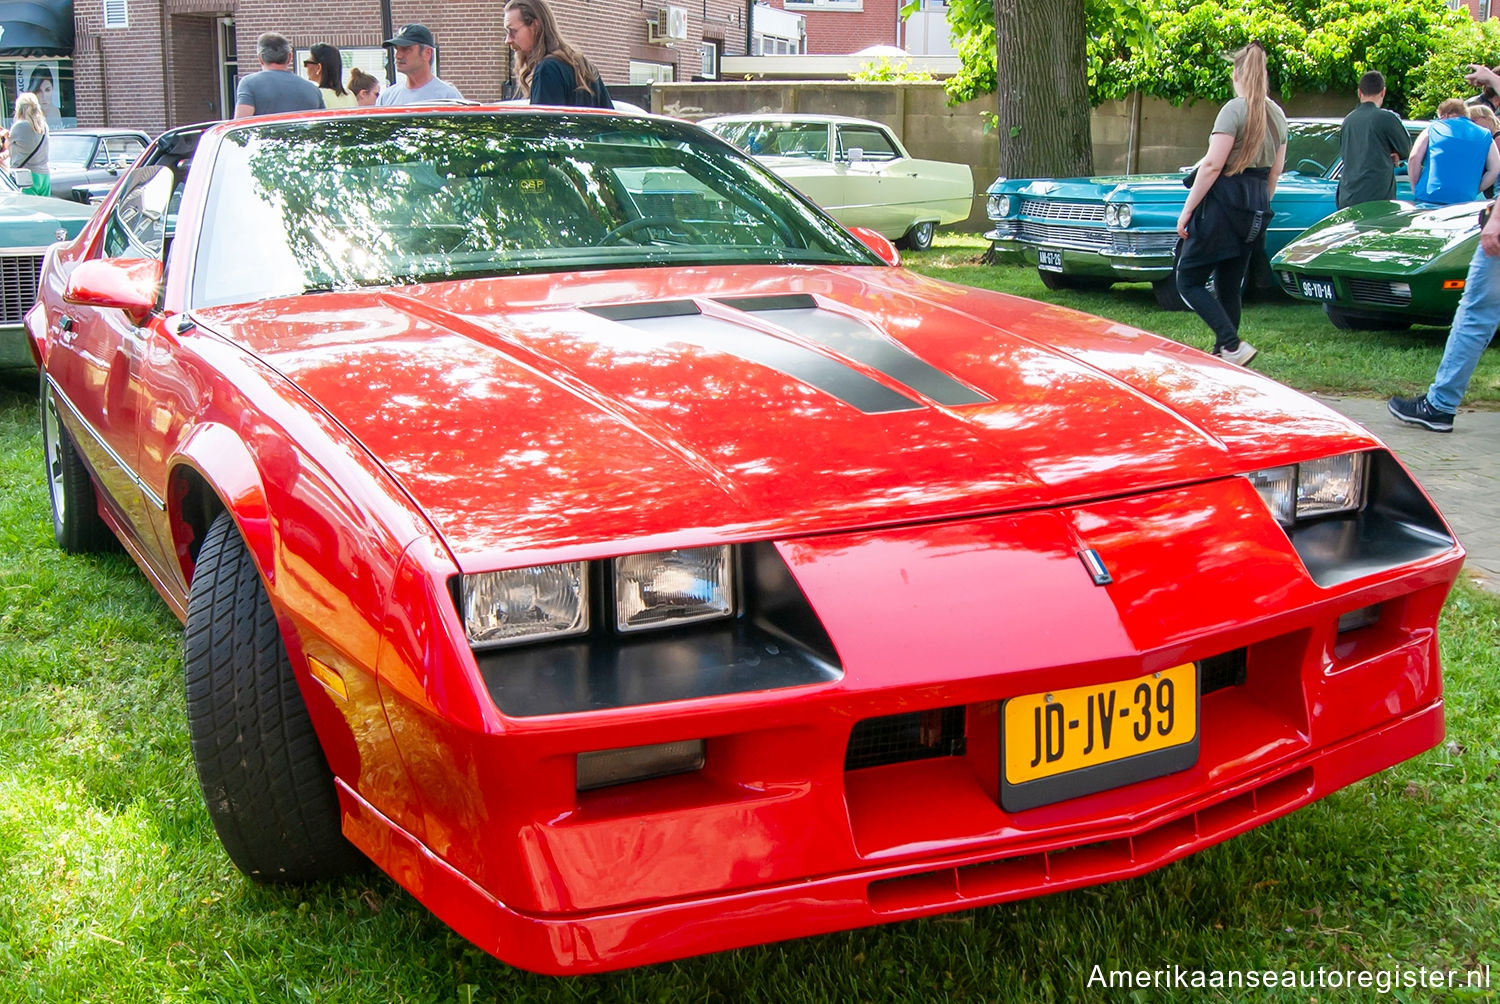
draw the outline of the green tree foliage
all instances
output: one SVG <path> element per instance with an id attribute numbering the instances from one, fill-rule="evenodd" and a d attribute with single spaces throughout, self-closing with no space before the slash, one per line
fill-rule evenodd
<path id="1" fill-rule="evenodd" d="M 904 59 L 894 63 L 889 56 L 882 55 L 877 59 L 864 62 L 856 72 L 849 74 L 852 80 L 864 82 L 928 82 L 934 79 L 929 70 L 913 68 L 909 59 Z"/>
<path id="2" fill-rule="evenodd" d="M 1451 65 L 1430 85 L 1447 93 L 1465 93 L 1460 75 L 1456 91 L 1451 72 L 1460 61 L 1500 61 L 1500 29 L 1476 28 L 1465 12 L 1450 10 L 1442 0 L 1084 0 L 1088 27 L 1088 78 L 1092 103 L 1122 98 L 1134 91 L 1180 104 L 1193 100 L 1224 101 L 1232 95 L 1229 72 L 1218 56 L 1256 39 L 1266 45 L 1272 88 L 1283 95 L 1331 90 L 1352 95 L 1361 74 L 1372 68 L 1387 74 L 1388 106 L 1401 110 L 1433 74 L 1428 59 L 1446 50 L 1455 36 L 1475 36 L 1453 52 Z M 964 68 L 947 84 L 951 98 L 958 102 L 994 92 L 994 37 L 992 0 L 952 0 L 947 18 Z"/>
<path id="3" fill-rule="evenodd" d="M 1474 90 L 1463 78 L 1470 64 L 1477 63 L 1493 67 L 1500 64 L 1500 21 L 1461 24 L 1457 29 L 1446 33 L 1436 41 L 1428 58 L 1422 65 L 1413 67 L 1407 81 L 1410 91 L 1408 113 L 1414 117 L 1431 117 L 1439 104 L 1446 97 L 1467 96 Z"/>

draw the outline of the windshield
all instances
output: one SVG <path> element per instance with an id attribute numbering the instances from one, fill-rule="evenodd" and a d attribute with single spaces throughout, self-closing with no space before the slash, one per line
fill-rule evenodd
<path id="1" fill-rule="evenodd" d="M 193 283 L 195 304 L 206 306 L 362 286 L 544 271 L 631 267 L 761 263 L 878 264 L 869 251 L 752 161 L 686 124 L 598 115 L 445 112 L 425 115 L 344 117 L 244 128 L 228 134 L 215 159 L 205 213 L 214 226 L 202 228 Z"/>
<path id="2" fill-rule="evenodd" d="M 51 166 L 85 167 L 92 158 L 97 139 L 90 135 L 70 135 L 54 131 L 50 137 L 48 160 Z"/>
<path id="3" fill-rule="evenodd" d="M 1289 133 L 1284 164 L 1285 171 L 1320 177 L 1329 176 L 1340 160 L 1340 123 L 1308 122 L 1289 122 Z"/>

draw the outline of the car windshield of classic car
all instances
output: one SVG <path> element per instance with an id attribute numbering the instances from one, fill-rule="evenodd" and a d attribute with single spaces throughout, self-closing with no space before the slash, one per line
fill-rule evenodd
<path id="1" fill-rule="evenodd" d="M 1339 162 L 1341 125 L 1337 122 L 1315 121 L 1303 121 L 1290 123 L 1285 160 L 1285 171 L 1321 177 L 1329 174 Z"/>
<path id="2" fill-rule="evenodd" d="M 794 196 L 752 160 L 686 126 L 658 120 L 541 116 L 518 112 L 503 116 L 356 117 L 248 127 L 226 136 L 211 178 L 208 214 L 217 224 L 202 231 L 194 278 L 194 304 L 208 306 L 304 293 L 434 279 L 604 267 L 768 263 L 873 264 L 866 248 Z"/>

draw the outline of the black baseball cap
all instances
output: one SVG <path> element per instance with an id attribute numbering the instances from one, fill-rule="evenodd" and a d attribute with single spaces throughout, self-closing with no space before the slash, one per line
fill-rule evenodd
<path id="1" fill-rule="evenodd" d="M 435 48 L 435 41 L 432 33 L 425 25 L 418 23 L 409 23 L 402 26 L 394 37 L 386 40 L 382 45 L 403 47 L 401 46 L 421 45 Z"/>

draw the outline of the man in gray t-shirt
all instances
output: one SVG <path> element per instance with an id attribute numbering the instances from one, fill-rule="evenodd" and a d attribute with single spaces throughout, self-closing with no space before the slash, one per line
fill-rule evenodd
<path id="1" fill-rule="evenodd" d="M 462 100 L 462 96 L 456 87 L 436 77 L 432 70 L 436 50 L 434 37 L 427 27 L 419 23 L 411 23 L 402 26 L 395 36 L 382 43 L 394 49 L 396 69 L 407 77 L 405 82 L 392 85 L 381 92 L 376 102 L 380 106 L 413 105 L 445 100 Z"/>
<path id="2" fill-rule="evenodd" d="M 323 109 L 325 105 L 321 92 L 315 84 L 299 76 L 292 68 L 292 49 L 287 39 L 279 34 L 268 32 L 258 38 L 258 56 L 262 69 L 240 79 L 236 92 L 234 118 L 298 111 Z"/>

